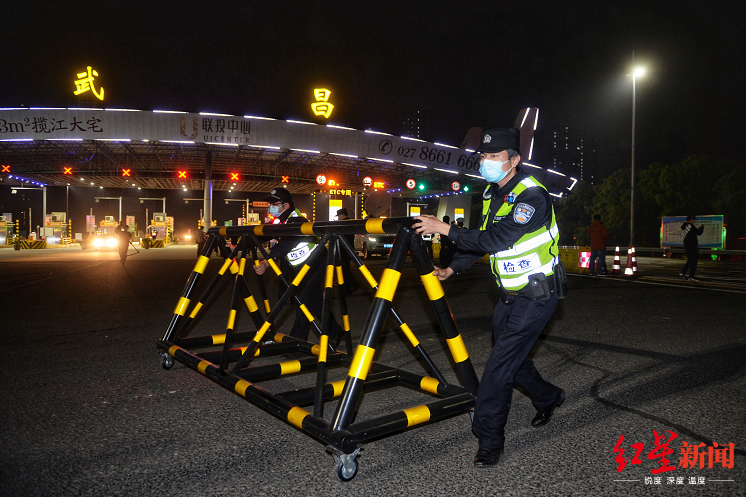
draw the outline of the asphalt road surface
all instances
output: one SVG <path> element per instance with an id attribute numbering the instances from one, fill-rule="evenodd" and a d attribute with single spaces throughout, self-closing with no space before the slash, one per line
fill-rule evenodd
<path id="1" fill-rule="evenodd" d="M 154 340 L 162 336 L 196 259 L 195 245 L 143 250 L 120 265 L 116 251 L 83 251 L 78 248 L 31 251 L 0 250 L 0 399 L 0 495 L 23 496 L 360 495 L 465 495 L 560 496 L 746 495 L 746 264 L 703 260 L 698 271 L 699 283 L 682 282 L 677 275 L 683 260 L 639 259 L 641 278 L 569 276 L 570 291 L 531 354 L 542 376 L 566 390 L 567 399 L 547 425 L 536 430 L 528 425 L 535 412 L 528 398 L 515 390 L 508 425 L 504 457 L 496 467 L 475 469 L 471 461 L 477 448 L 467 413 L 367 443 L 358 459 L 359 473 L 348 483 L 338 481 L 325 446 L 177 362 L 169 371 L 161 368 Z M 497 294 L 486 266 L 444 282 L 445 294 L 479 375 L 491 348 L 490 318 Z M 449 380 L 459 381 L 418 276 L 410 263 L 403 273 L 394 304 Z M 419 393 L 402 387 L 367 393 L 359 406 L 358 420 L 430 402 Z M 425 372 L 389 319 L 375 360 L 419 373 Z M 225 332 L 232 283 L 220 283 L 210 306 L 190 336 Z M 372 291 L 357 290 L 350 299 L 353 342 L 360 337 L 372 299 Z M 276 392 L 314 384 L 315 374 L 283 378 L 261 385 Z M 682 467 L 680 451 L 685 444 L 702 445 L 704 467 Z M 674 469 L 656 474 L 664 449 L 656 449 L 656 434 L 672 438 L 667 458 Z M 386 259 L 375 257 L 369 265 L 378 278 Z M 237 329 L 252 329 L 245 311 L 238 319 Z M 214 256 L 205 274 L 216 273 L 222 262 Z M 337 369 L 329 372 L 330 380 L 345 378 L 346 371 Z M 276 301 L 276 285 L 270 276 L 269 299 Z M 287 312 L 281 326 L 288 331 L 293 315 Z M 325 417 L 330 420 L 336 403 L 326 405 Z M 616 457 L 630 458 L 621 473 Z M 613 449 L 622 435 L 623 455 Z M 634 459 L 636 443 L 644 446 Z"/>

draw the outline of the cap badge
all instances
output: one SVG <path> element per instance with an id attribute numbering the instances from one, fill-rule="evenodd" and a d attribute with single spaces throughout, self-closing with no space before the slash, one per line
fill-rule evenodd
<path id="1" fill-rule="evenodd" d="M 484 136 L 483 142 L 486 143 L 490 143 L 491 141 L 491 136 L 487 134 L 487 135 Z"/>

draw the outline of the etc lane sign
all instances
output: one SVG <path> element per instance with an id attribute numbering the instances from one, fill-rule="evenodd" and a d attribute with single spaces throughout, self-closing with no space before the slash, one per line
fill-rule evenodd
<path id="1" fill-rule="evenodd" d="M 296 149 L 307 153 L 328 153 L 387 162 L 394 162 L 461 173 L 478 174 L 479 167 L 477 155 L 452 146 L 399 137 L 382 133 L 357 130 L 331 125 L 319 125 L 294 121 L 285 121 L 249 116 L 237 116 L 166 111 L 147 111 L 112 109 L 34 109 L 18 108 L 0 110 L 0 141 L 37 140 L 124 140 L 174 141 L 182 143 L 204 143 L 222 145 L 239 145 L 266 148 Z"/>

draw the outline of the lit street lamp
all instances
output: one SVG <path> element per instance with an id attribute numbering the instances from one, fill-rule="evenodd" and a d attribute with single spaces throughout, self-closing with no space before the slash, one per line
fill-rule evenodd
<path id="1" fill-rule="evenodd" d="M 631 75 L 633 84 L 632 113 L 632 128 L 631 151 L 631 186 L 630 209 L 630 247 L 634 247 L 634 204 L 635 182 L 635 132 L 636 110 L 636 78 L 643 75 L 645 71 L 645 69 L 641 67 L 633 68 Z"/>

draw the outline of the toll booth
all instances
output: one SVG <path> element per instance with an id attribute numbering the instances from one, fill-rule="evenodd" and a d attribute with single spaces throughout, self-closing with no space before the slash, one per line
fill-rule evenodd
<path id="1" fill-rule="evenodd" d="M 55 245 L 61 243 L 63 236 L 65 236 L 66 224 L 66 212 L 53 212 L 50 214 L 45 216 L 45 226 L 43 234 L 48 245 Z"/>
<path id="2" fill-rule="evenodd" d="M 9 245 L 12 243 L 12 239 L 14 235 L 14 228 L 12 220 L 12 213 L 3 213 L 0 217 L 0 245 Z"/>

